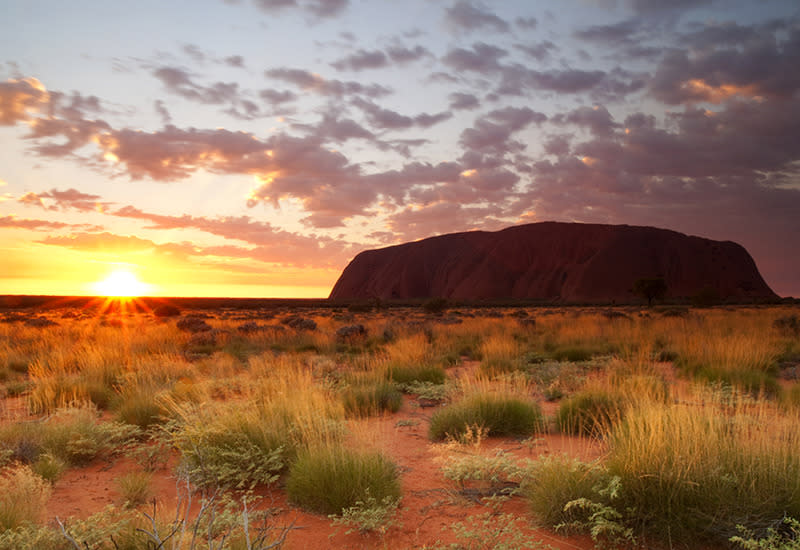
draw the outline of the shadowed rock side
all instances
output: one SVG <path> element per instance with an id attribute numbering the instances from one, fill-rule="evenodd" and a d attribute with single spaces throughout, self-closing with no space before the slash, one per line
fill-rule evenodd
<path id="1" fill-rule="evenodd" d="M 567 302 L 588 301 L 630 301 L 636 299 L 631 289 L 635 280 L 644 277 L 663 277 L 668 284 L 668 297 L 690 297 L 707 287 L 715 289 L 720 298 L 765 299 L 776 297 L 760 275 L 753 260 L 743 247 L 731 241 L 715 241 L 662 229 L 635 226 L 545 222 L 511 227 L 497 232 L 477 231 L 444 235 L 358 254 L 345 269 L 331 292 L 330 300 L 371 299 L 406 299 L 440 297 L 465 300 L 518 299 L 558 300 Z"/>

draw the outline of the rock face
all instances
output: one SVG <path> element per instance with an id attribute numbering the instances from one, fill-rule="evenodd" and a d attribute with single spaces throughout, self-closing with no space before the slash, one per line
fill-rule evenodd
<path id="1" fill-rule="evenodd" d="M 777 297 L 762 279 L 752 258 L 742 246 L 730 241 L 715 241 L 662 229 L 635 226 L 545 222 L 511 227 L 497 232 L 477 231 L 444 235 L 386 248 L 365 251 L 357 255 L 344 270 L 329 296 L 333 300 L 372 299 L 406 299 L 440 297 L 465 300 L 526 299 L 603 302 L 637 300 L 631 290 L 635 280 L 646 277 L 663 277 L 668 287 L 668 297 L 691 297 L 704 288 L 714 288 L 721 298 L 768 299 Z"/>

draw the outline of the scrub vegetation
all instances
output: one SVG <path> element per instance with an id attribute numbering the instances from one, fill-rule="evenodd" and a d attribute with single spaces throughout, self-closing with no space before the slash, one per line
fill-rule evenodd
<path id="1" fill-rule="evenodd" d="M 54 323 L 25 324 L 29 311 L 0 311 L 0 548 L 72 549 L 77 548 L 277 548 L 288 544 L 300 526 L 274 503 L 321 518 L 335 534 L 345 525 L 368 546 L 462 548 L 490 540 L 497 547 L 545 547 L 536 530 L 554 537 L 583 533 L 597 546 L 643 548 L 697 547 L 797 548 L 800 507 L 800 345 L 797 309 L 789 306 L 686 309 L 508 308 L 427 307 L 217 310 L 165 317 L 146 311 L 47 310 L 36 314 Z M 418 443 L 437 455 L 438 485 L 426 488 L 485 507 L 469 521 L 451 522 L 440 540 L 403 540 L 419 526 L 405 524 L 405 477 L 413 467 L 401 464 L 381 442 L 380 430 L 419 430 Z M 76 518 L 54 516 L 48 504 L 67 476 L 127 464 L 111 485 L 107 504 Z M 158 489 L 166 479 L 174 480 L 175 502 L 165 502 Z M 509 512 L 507 503 L 526 501 L 526 514 Z M 557 453 L 542 452 L 550 440 L 564 443 Z M 434 516 L 438 506 L 460 504 L 439 499 L 425 512 Z"/>

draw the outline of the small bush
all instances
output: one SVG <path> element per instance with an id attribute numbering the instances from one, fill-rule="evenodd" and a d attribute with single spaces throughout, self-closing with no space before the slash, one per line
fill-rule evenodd
<path id="1" fill-rule="evenodd" d="M 143 504 L 149 500 L 152 495 L 152 474 L 145 472 L 131 472 L 121 476 L 116 479 L 116 486 L 123 500 L 124 506 L 130 508 L 135 508 Z"/>
<path id="2" fill-rule="evenodd" d="M 291 465 L 286 483 L 287 494 L 291 502 L 309 511 L 326 514 L 340 514 L 345 510 L 357 505 L 358 501 L 365 502 L 372 497 L 378 502 L 383 502 L 385 498 L 396 499 L 400 497 L 401 492 L 396 465 L 379 453 L 366 451 L 360 451 L 335 444 L 319 446 L 300 452 L 296 461 Z"/>
<path id="3" fill-rule="evenodd" d="M 430 299 L 424 303 L 422 307 L 424 311 L 430 314 L 440 315 L 444 313 L 450 306 L 449 302 L 446 298 L 440 297 L 436 297 Z"/>
<path id="4" fill-rule="evenodd" d="M 31 466 L 31 468 L 34 473 L 50 483 L 55 483 L 67 467 L 67 464 L 61 459 L 48 452 L 39 456 L 35 462 Z"/>
<path id="5" fill-rule="evenodd" d="M 395 365 L 390 367 L 387 371 L 387 375 L 390 379 L 399 384 L 409 384 L 415 382 L 428 382 L 434 384 L 443 384 L 446 378 L 445 370 L 440 366 L 424 364 L 413 365 Z"/>
<path id="6" fill-rule="evenodd" d="M 565 510 L 565 506 L 570 502 L 582 498 L 595 498 L 594 488 L 607 477 L 607 472 L 596 463 L 587 463 L 564 456 L 542 457 L 532 465 L 522 485 L 522 492 L 527 501 L 531 511 L 538 521 L 544 525 L 552 528 L 557 525 L 585 520 L 589 516 L 574 508 Z"/>
<path id="7" fill-rule="evenodd" d="M 137 426 L 142 429 L 145 430 L 153 426 L 164 422 L 166 411 L 164 407 L 158 402 L 156 391 L 150 388 L 137 388 L 135 389 L 123 392 L 119 395 L 115 408 L 116 415 L 119 420 L 125 423 Z"/>
<path id="8" fill-rule="evenodd" d="M 582 362 L 590 360 L 593 354 L 593 351 L 587 348 L 575 346 L 567 347 L 558 348 L 551 353 L 552 358 L 557 361 L 576 362 Z"/>
<path id="9" fill-rule="evenodd" d="M 721 545 L 737 534 L 737 524 L 752 530 L 762 530 L 787 516 L 798 517 L 800 509 L 800 440 L 796 428 L 796 417 L 782 415 L 776 410 L 762 405 L 754 411 L 752 401 L 729 397 L 725 402 L 709 403 L 703 409 L 654 404 L 631 410 L 624 420 L 615 425 L 609 438 L 610 451 L 606 462 L 610 474 L 621 480 L 620 509 L 636 510 L 638 527 L 658 538 L 669 537 L 675 544 L 696 540 Z"/>
<path id="10" fill-rule="evenodd" d="M 557 426 L 561 432 L 578 435 L 599 436 L 611 426 L 613 422 L 621 417 L 624 405 L 622 397 L 602 390 L 584 390 L 561 402 L 556 417 Z"/>
<path id="11" fill-rule="evenodd" d="M 50 485 L 40 477 L 33 473 L 29 467 L 23 466 L 10 470 L 6 470 L 0 478 L 0 531 L 11 529 L 39 522 L 44 513 L 46 504 L 51 492 Z"/>
<path id="12" fill-rule="evenodd" d="M 370 495 L 364 500 L 358 500 L 354 506 L 342 510 L 341 515 L 333 515 L 329 516 L 334 525 L 347 525 L 351 527 L 345 533 L 349 534 L 357 530 L 359 533 L 378 532 L 383 534 L 396 523 L 394 516 L 396 515 L 400 499 L 388 495 L 380 502 Z"/>
<path id="13" fill-rule="evenodd" d="M 429 437 L 434 440 L 442 440 L 449 436 L 457 439 L 470 427 L 478 426 L 485 428 L 490 436 L 526 436 L 540 431 L 544 425 L 541 411 L 537 404 L 517 397 L 484 392 L 467 396 L 456 402 L 435 412 L 431 418 L 429 432 Z"/>
<path id="14" fill-rule="evenodd" d="M 386 411 L 391 412 L 397 412 L 402 404 L 402 395 L 392 382 L 381 380 L 375 381 L 362 381 L 346 387 L 341 394 L 346 416 L 368 416 Z"/>

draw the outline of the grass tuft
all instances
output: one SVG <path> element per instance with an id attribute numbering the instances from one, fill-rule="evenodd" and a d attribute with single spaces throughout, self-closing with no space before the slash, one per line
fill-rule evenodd
<path id="1" fill-rule="evenodd" d="M 302 451 L 290 468 L 286 483 L 286 490 L 291 502 L 309 511 L 325 514 L 338 514 L 371 498 L 378 502 L 384 502 L 386 498 L 395 499 L 400 497 L 401 492 L 397 469 L 394 464 L 380 453 L 357 450 L 338 444 L 316 446 Z"/>

